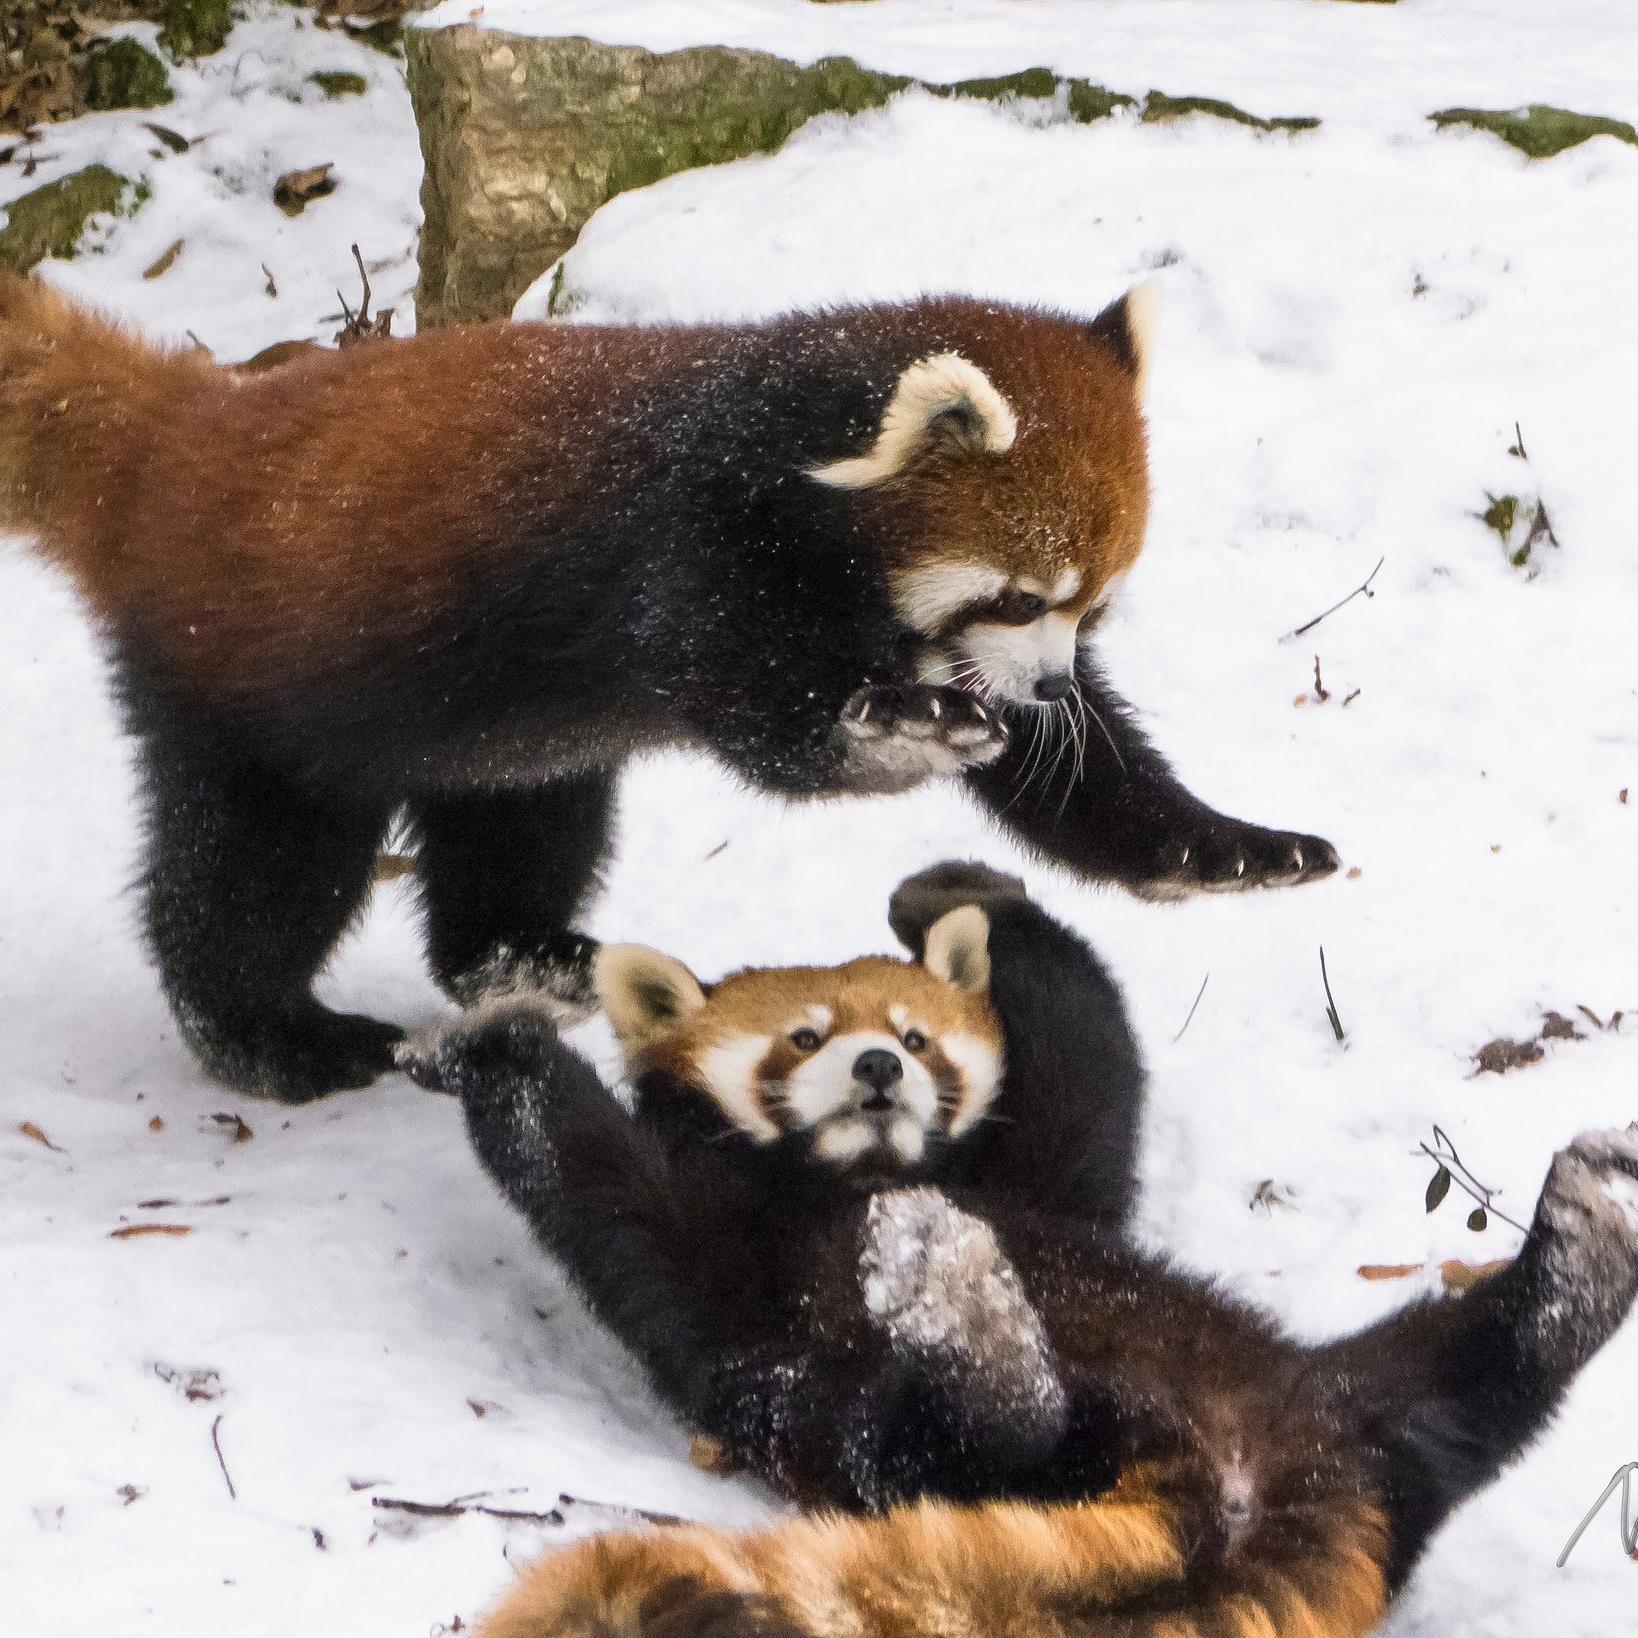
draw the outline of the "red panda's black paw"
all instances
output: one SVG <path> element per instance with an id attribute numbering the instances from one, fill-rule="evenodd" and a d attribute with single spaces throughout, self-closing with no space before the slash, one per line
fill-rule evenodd
<path id="1" fill-rule="evenodd" d="M 1229 819 L 1218 819 L 1191 835 L 1175 839 L 1165 847 L 1157 874 L 1137 889 L 1141 896 L 1157 899 L 1176 899 L 1203 892 L 1220 893 L 1293 886 L 1331 877 L 1340 867 L 1340 856 L 1332 844 L 1318 836 L 1269 829 Z"/>
<path id="2" fill-rule="evenodd" d="M 906 790 L 934 778 L 948 777 L 995 760 L 1007 746 L 1007 730 L 999 715 L 963 689 L 923 684 L 869 686 L 859 690 L 846 702 L 841 719 L 844 747 L 842 781 L 848 790 L 876 794 Z"/>
<path id="3" fill-rule="evenodd" d="M 555 1046 L 559 1034 L 554 1009 L 537 995 L 524 993 L 491 998 L 443 1024 L 435 1025 L 399 1043 L 394 1053 L 395 1066 L 414 1082 L 427 1089 L 459 1096 L 509 1075 L 536 1071 Z"/>
<path id="4" fill-rule="evenodd" d="M 1006 901 L 1027 900 L 1028 893 L 1022 880 L 977 861 L 947 860 L 906 878 L 894 891 L 889 902 L 888 921 L 896 937 L 909 948 L 919 952 L 922 939 L 930 927 L 949 911 L 969 905 L 986 905 Z"/>
<path id="5" fill-rule="evenodd" d="M 401 1028 L 365 1016 L 335 1013 L 315 1004 L 263 1022 L 248 1040 L 225 1041 L 196 1026 L 186 1037 L 209 1071 L 219 1079 L 247 1093 L 294 1105 L 312 1102 L 336 1092 L 364 1088 L 394 1068 L 394 1050 L 405 1037 Z"/>

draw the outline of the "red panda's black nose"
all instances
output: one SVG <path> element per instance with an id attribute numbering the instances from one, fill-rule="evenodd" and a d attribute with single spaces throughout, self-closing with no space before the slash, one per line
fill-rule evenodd
<path id="1" fill-rule="evenodd" d="M 1074 678 L 1068 674 L 1059 674 L 1040 678 L 1036 681 L 1033 688 L 1034 698 L 1044 702 L 1053 702 L 1066 698 L 1074 689 Z"/>
<path id="2" fill-rule="evenodd" d="M 888 1090 L 903 1078 L 903 1064 L 899 1057 L 891 1051 L 878 1048 L 868 1050 L 860 1054 L 853 1066 L 854 1078 L 872 1089 L 872 1097 L 865 1099 L 864 1108 L 883 1107 L 886 1103 Z"/>

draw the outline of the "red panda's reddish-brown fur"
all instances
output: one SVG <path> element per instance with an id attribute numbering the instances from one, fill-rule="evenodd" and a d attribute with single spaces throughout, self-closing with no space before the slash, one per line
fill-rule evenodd
<path id="1" fill-rule="evenodd" d="M 288 670 L 349 664 L 365 641 L 414 636 L 462 596 L 462 577 L 512 540 L 505 520 L 524 495 L 543 548 L 618 496 L 621 471 L 647 469 L 654 453 L 635 444 L 629 411 L 680 373 L 705 367 L 734 333 L 723 327 L 474 326 L 339 352 L 314 351 L 256 376 L 212 364 L 203 353 L 154 348 L 29 279 L 0 275 L 0 525 L 31 533 L 72 574 L 95 613 L 107 622 L 140 618 L 147 639 L 195 683 L 232 694 L 280 687 Z M 1116 358 L 1091 347 L 1066 352 L 1055 329 L 1019 309 L 974 310 L 963 346 L 1018 411 L 1018 439 L 1005 460 L 933 464 L 858 500 L 914 561 L 980 561 L 1039 576 L 1082 567 L 1084 606 L 1139 554 L 1148 510 L 1144 432 L 1131 381 Z M 879 307 L 864 321 L 886 330 L 920 323 L 916 308 Z"/>
<path id="2" fill-rule="evenodd" d="M 1379 1624 L 1385 1609 L 1386 1526 L 1379 1512 L 1365 1503 L 1335 1503 L 1321 1538 L 1283 1563 L 1242 1565 L 1222 1577 L 1191 1575 L 1178 1519 L 1135 1475 L 1107 1498 L 1079 1505 L 1037 1506 L 1003 1502 L 964 1509 L 930 1501 L 896 1509 L 878 1520 L 812 1515 L 740 1535 L 693 1526 L 596 1537 L 540 1559 L 479 1627 L 479 1638 L 849 1638 L 1361 1638 Z"/>
<path id="3" fill-rule="evenodd" d="M 317 650 L 327 665 L 344 664 L 361 639 L 413 634 L 460 595 L 456 582 L 503 535 L 492 526 L 531 467 L 551 474 L 546 514 L 577 518 L 594 472 L 578 457 L 584 426 L 610 421 L 687 353 L 686 331 L 626 331 L 593 338 L 584 330 L 487 325 L 341 352 L 317 351 L 253 377 L 214 364 L 202 353 L 155 348 L 74 305 L 38 282 L 0 274 L 0 525 L 32 534 L 71 574 L 99 619 L 141 621 L 147 639 L 196 684 L 231 693 L 279 687 L 287 669 L 307 666 Z"/>

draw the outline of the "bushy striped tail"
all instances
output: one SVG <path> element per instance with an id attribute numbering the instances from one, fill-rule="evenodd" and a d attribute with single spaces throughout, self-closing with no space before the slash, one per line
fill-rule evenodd
<path id="1" fill-rule="evenodd" d="M 801 1518 L 740 1535 L 693 1526 L 592 1538 L 539 1561 L 480 1629 L 480 1638 L 1363 1638 L 1384 1615 L 1385 1526 L 1378 1511 L 1361 1503 L 1333 1507 L 1311 1551 L 1280 1564 L 1234 1563 L 1218 1574 L 1189 1565 L 1175 1514 L 1158 1501 L 1116 1497 L 1074 1506 L 916 1504 L 873 1520 L 829 1516 Z"/>

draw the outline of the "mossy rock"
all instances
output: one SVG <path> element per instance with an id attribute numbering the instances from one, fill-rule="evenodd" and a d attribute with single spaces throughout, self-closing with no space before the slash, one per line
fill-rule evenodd
<path id="1" fill-rule="evenodd" d="M 407 32 L 408 78 L 425 161 L 418 321 L 424 325 L 505 316 L 527 285 L 571 248 L 590 214 L 613 197 L 687 170 L 777 150 L 795 130 L 817 115 L 872 110 L 915 83 L 936 95 L 996 101 L 1063 97 L 1069 117 L 1080 122 L 1103 118 L 1132 100 L 1087 81 L 1063 78 L 1044 68 L 953 83 L 928 83 L 872 70 L 841 56 L 802 66 L 769 53 L 711 46 L 661 53 L 578 38 L 535 38 L 460 25 Z"/>
<path id="2" fill-rule="evenodd" d="M 158 107 L 170 102 L 173 96 L 166 67 L 161 59 L 135 39 L 123 38 L 94 44 L 86 56 L 84 67 L 84 102 L 88 110 L 96 111 Z"/>
<path id="3" fill-rule="evenodd" d="M 368 89 L 368 82 L 362 74 L 349 71 L 316 71 L 307 76 L 308 82 L 316 86 L 327 98 L 335 99 L 364 94 Z"/>
<path id="4" fill-rule="evenodd" d="M 1222 99 L 1199 96 L 1172 96 L 1151 89 L 1143 103 L 1141 117 L 1143 123 L 1165 122 L 1196 115 L 1205 115 L 1263 131 L 1303 131 L 1317 128 L 1322 121 L 1312 116 L 1281 116 L 1266 118 L 1252 114 Z"/>
<path id="5" fill-rule="evenodd" d="M 97 215 L 119 211 L 129 186 L 127 179 L 103 165 L 94 165 L 36 189 L 9 204 L 6 228 L 0 229 L 0 267 L 21 274 L 48 258 L 71 259 L 90 220 Z"/>
<path id="6" fill-rule="evenodd" d="M 164 49 L 177 59 L 186 59 L 212 54 L 222 49 L 233 24 L 231 0 L 166 0 L 159 40 Z"/>
<path id="7" fill-rule="evenodd" d="M 1459 107 L 1446 109 L 1429 116 L 1437 127 L 1466 126 L 1493 133 L 1532 158 L 1549 158 L 1596 136 L 1607 135 L 1638 147 L 1638 132 L 1632 124 L 1600 116 L 1582 114 L 1549 105 L 1535 104 L 1513 110 L 1485 110 Z"/>

